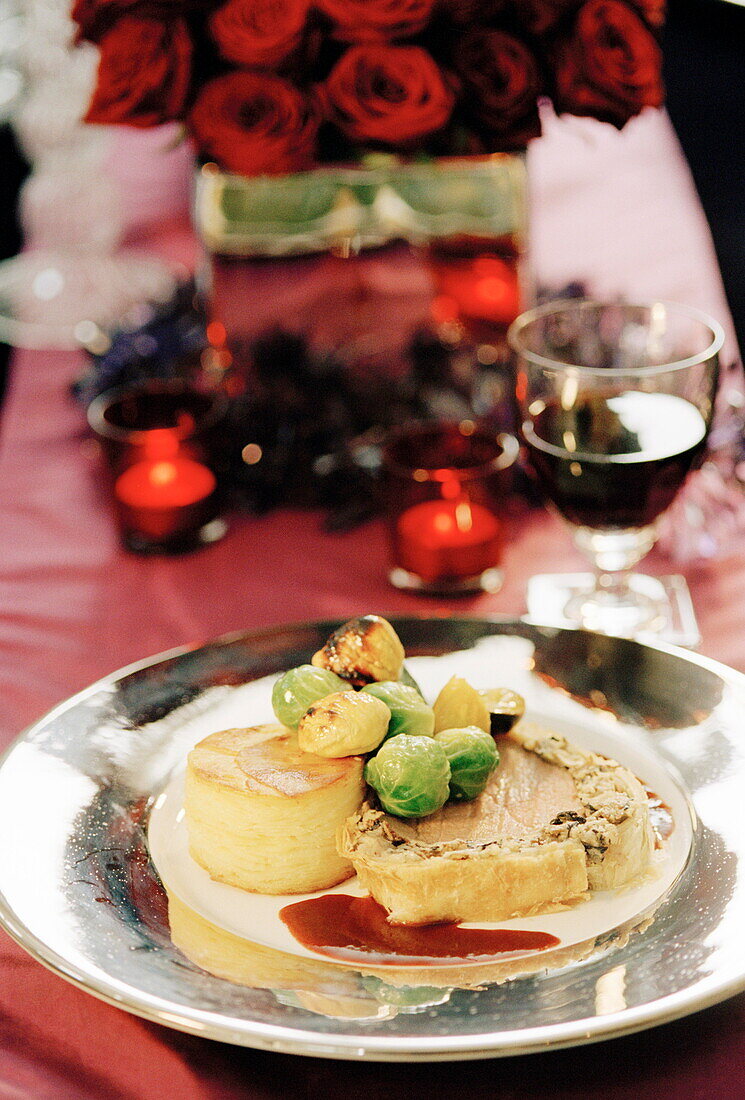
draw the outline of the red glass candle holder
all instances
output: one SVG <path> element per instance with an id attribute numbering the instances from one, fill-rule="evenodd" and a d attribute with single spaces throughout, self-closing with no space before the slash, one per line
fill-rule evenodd
<path id="1" fill-rule="evenodd" d="M 506 347 L 506 331 L 523 309 L 525 277 L 522 273 L 523 250 L 516 236 L 506 235 L 492 239 L 463 236 L 434 241 L 428 246 L 427 254 L 436 294 L 432 304 L 432 315 L 445 334 L 453 331 L 453 326 L 459 326 L 473 343 Z"/>
<path id="2" fill-rule="evenodd" d="M 385 444 L 383 459 L 384 482 L 391 539 L 392 566 L 388 577 L 396 587 L 436 595 L 453 595 L 496 590 L 501 586 L 505 499 L 511 484 L 511 470 L 520 449 L 514 436 L 504 433 L 497 434 L 468 420 L 457 423 L 415 423 L 396 430 Z"/>
<path id="3" fill-rule="evenodd" d="M 181 382 L 151 381 L 105 393 L 91 403 L 88 420 L 107 457 L 113 480 L 113 498 L 125 548 L 143 554 L 185 553 L 222 537 L 228 527 L 220 514 L 221 501 L 217 477 L 212 464 L 213 434 L 226 409 L 222 395 L 199 393 Z"/>

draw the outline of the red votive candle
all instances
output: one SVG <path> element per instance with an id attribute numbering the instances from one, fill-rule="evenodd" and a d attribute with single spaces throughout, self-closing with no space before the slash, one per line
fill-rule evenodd
<path id="1" fill-rule="evenodd" d="M 462 237 L 435 241 L 429 247 L 428 256 L 436 293 L 432 308 L 436 323 L 459 321 L 475 340 L 487 342 L 502 341 L 509 326 L 522 310 L 520 267 L 521 254 L 517 242 L 508 237 L 492 242 Z"/>
<path id="2" fill-rule="evenodd" d="M 157 540 L 170 538 L 190 529 L 198 517 L 200 508 L 216 490 L 216 478 L 208 467 L 191 459 L 177 456 L 141 461 L 128 468 L 115 482 L 114 491 L 123 522 L 127 528 Z"/>
<path id="3" fill-rule="evenodd" d="M 504 503 L 509 486 L 509 472 L 519 447 L 513 436 L 495 433 L 470 422 L 412 424 L 394 433 L 385 448 L 384 468 L 392 554 L 391 582 L 399 588 L 445 595 L 497 589 L 501 583 Z"/>
<path id="4" fill-rule="evenodd" d="M 89 421 L 106 451 L 112 468 L 114 501 L 125 547 L 140 553 L 180 553 L 221 537 L 227 527 L 219 516 L 217 477 L 209 465 L 210 433 L 225 408 L 221 398 L 196 392 L 182 383 L 149 382 L 99 397 L 89 409 Z"/>
<path id="5" fill-rule="evenodd" d="M 480 505 L 461 500 L 456 502 L 444 501 L 428 501 L 414 505 L 403 513 L 397 521 L 395 558 L 401 568 L 420 577 L 423 582 L 432 583 L 445 578 L 466 578 L 476 576 L 500 564 L 502 543 L 500 523 L 492 512 Z"/>

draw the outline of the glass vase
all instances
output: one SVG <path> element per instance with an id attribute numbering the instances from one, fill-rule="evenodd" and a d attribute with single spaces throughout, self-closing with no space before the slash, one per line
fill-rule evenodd
<path id="1" fill-rule="evenodd" d="M 357 377 L 404 382 L 421 394 L 435 389 L 445 373 L 467 409 L 483 416 L 511 394 L 511 383 L 495 394 L 492 384 L 499 371 L 507 369 L 506 330 L 531 297 L 526 259 L 527 215 L 525 159 L 516 153 L 477 158 L 456 158 L 407 165 L 385 157 L 365 168 L 326 168 L 283 177 L 246 178 L 224 173 L 209 163 L 196 174 L 194 222 L 204 249 L 204 289 L 208 305 L 209 367 L 235 392 L 263 386 L 261 365 L 268 342 L 287 355 L 335 365 Z"/>

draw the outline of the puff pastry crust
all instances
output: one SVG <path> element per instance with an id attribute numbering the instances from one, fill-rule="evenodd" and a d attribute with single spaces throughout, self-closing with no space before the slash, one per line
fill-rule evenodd
<path id="1" fill-rule="evenodd" d="M 473 803 L 447 806 L 430 817 L 413 823 L 388 815 L 368 802 L 345 822 L 339 833 L 339 852 L 353 864 L 362 885 L 388 910 L 392 923 L 415 924 L 452 920 L 493 921 L 570 904 L 592 890 L 616 888 L 643 874 L 649 866 L 654 844 L 645 789 L 627 769 L 609 758 L 581 750 L 558 735 L 525 723 L 501 741 L 502 760 L 485 791 Z"/>

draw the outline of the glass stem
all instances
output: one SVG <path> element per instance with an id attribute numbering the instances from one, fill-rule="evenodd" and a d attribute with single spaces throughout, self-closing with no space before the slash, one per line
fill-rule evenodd
<path id="1" fill-rule="evenodd" d="M 653 525 L 643 528 L 612 531 L 601 531 L 580 527 L 574 530 L 575 543 L 594 566 L 594 584 L 571 598 L 564 610 L 567 617 L 579 621 L 586 627 L 608 633 L 631 635 L 657 621 L 661 613 L 659 600 L 640 593 L 632 583 L 632 569 L 648 552 L 654 544 L 656 533 Z"/>
<path id="2" fill-rule="evenodd" d="M 574 532 L 574 541 L 583 554 L 591 561 L 598 576 L 612 577 L 619 576 L 619 583 L 628 588 L 625 577 L 646 555 L 652 548 L 656 540 L 656 528 L 652 525 L 640 528 L 605 531 L 583 527 L 576 528 Z M 605 583 L 610 587 L 610 582 Z"/>

